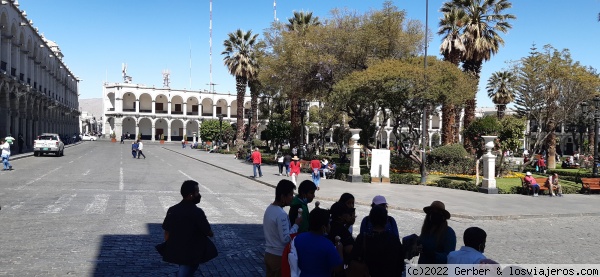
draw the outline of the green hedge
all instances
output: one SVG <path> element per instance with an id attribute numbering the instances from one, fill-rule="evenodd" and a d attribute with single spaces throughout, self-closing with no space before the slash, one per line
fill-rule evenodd
<path id="1" fill-rule="evenodd" d="M 418 185 L 420 182 L 420 177 L 413 175 L 415 174 L 408 173 L 396 174 L 398 173 L 394 173 L 390 174 L 390 183 L 401 184 Z"/>

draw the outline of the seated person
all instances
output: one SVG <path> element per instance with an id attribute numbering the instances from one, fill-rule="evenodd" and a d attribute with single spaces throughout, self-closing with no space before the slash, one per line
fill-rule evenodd
<path id="1" fill-rule="evenodd" d="M 334 177 L 337 166 L 335 163 L 336 162 L 332 162 L 326 167 L 328 168 L 328 172 L 327 172 L 329 176 L 327 177 L 332 179 Z"/>
<path id="2" fill-rule="evenodd" d="M 537 182 L 533 177 L 531 172 L 527 172 L 525 178 L 524 176 L 524 181 L 527 186 L 532 189 L 534 198 L 535 197 L 537 197 L 540 189 L 539 183 L 538 185 Z"/>
<path id="3" fill-rule="evenodd" d="M 558 179 L 558 175 L 559 174 L 555 173 L 551 175 L 550 175 L 546 182 L 546 186 L 549 188 L 550 192 L 549 196 L 555 196 L 554 189 L 555 186 L 557 188 L 557 192 L 559 197 L 562 197 L 562 189 L 559 183 Z"/>

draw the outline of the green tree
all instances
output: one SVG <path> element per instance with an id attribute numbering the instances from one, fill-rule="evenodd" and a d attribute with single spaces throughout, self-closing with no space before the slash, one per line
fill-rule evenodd
<path id="1" fill-rule="evenodd" d="M 570 121 L 576 121 L 576 116 L 581 115 L 577 111 L 581 102 L 590 101 L 600 90 L 600 79 L 594 69 L 582 65 L 578 62 L 572 61 L 569 49 L 558 50 L 550 45 L 546 45 L 543 52 L 538 52 L 534 45 L 529 56 L 521 59 L 515 66 L 515 73 L 518 77 L 515 101 L 515 106 L 519 115 L 526 117 L 530 122 L 531 127 L 529 135 L 534 153 L 538 152 L 543 148 L 548 149 L 548 156 L 553 157 L 556 153 L 556 128 Z M 555 159 L 548 159 L 548 168 L 555 168 Z"/>
<path id="2" fill-rule="evenodd" d="M 508 21 L 512 19 L 516 19 L 515 15 L 503 13 L 506 9 L 510 9 L 513 5 L 507 0 L 451 0 L 443 4 L 441 11 L 444 13 L 451 13 L 454 9 L 462 10 L 466 13 L 467 19 L 466 24 L 461 27 L 463 42 L 465 47 L 465 51 L 462 59 L 462 63 L 463 70 L 471 75 L 479 82 L 482 63 L 488 60 L 499 51 L 500 46 L 505 43 L 499 33 L 506 33 L 512 26 Z M 471 98 L 465 102 L 465 111 L 464 115 L 463 126 L 467 127 L 474 120 L 476 104 L 475 93 Z M 468 151 L 471 148 L 466 139 L 465 147 Z"/>
<path id="3" fill-rule="evenodd" d="M 224 63 L 230 74 L 234 76 L 236 80 L 237 106 L 237 134 L 236 138 L 238 151 L 242 150 L 243 144 L 244 126 L 243 122 L 244 110 L 243 106 L 248 80 L 254 78 L 257 68 L 253 54 L 256 39 L 258 35 L 253 35 L 251 30 L 247 32 L 238 29 L 237 31 L 228 34 L 228 39 L 224 41 L 225 50 L 221 54 L 225 56 L 223 59 Z"/>
<path id="4" fill-rule="evenodd" d="M 496 116 L 484 116 L 484 117 L 475 119 L 471 124 L 464 129 L 463 134 L 464 139 L 469 141 L 471 146 L 472 146 L 476 156 L 475 162 L 476 182 L 479 185 L 479 164 L 486 150 L 485 147 L 485 143 L 482 136 L 498 136 L 502 129 L 501 125 Z"/>
<path id="5" fill-rule="evenodd" d="M 516 78 L 513 73 L 506 71 L 499 72 L 494 72 L 488 81 L 487 87 L 488 95 L 492 100 L 497 107 L 497 114 L 499 119 L 503 119 L 507 104 L 513 102 L 515 97 L 514 92 L 514 87 L 516 82 Z"/>
<path id="6" fill-rule="evenodd" d="M 268 140 L 272 140 L 277 149 L 281 149 L 282 145 L 283 145 L 284 141 L 290 138 L 291 130 L 290 123 L 280 117 L 273 117 L 269 122 L 265 130 L 263 131 L 267 137 Z"/>
<path id="7" fill-rule="evenodd" d="M 514 151 L 522 148 L 523 144 L 522 139 L 526 129 L 526 123 L 523 118 L 519 118 L 515 116 L 507 116 L 499 120 L 502 127 L 498 135 L 498 145 L 501 151 L 500 161 L 498 166 L 499 170 L 496 171 L 498 176 L 502 176 L 502 172 L 503 168 L 502 165 L 504 161 L 504 157 L 503 153 L 508 150 Z"/>
<path id="8" fill-rule="evenodd" d="M 226 136 L 226 132 L 231 132 L 232 128 L 230 122 L 226 121 L 222 121 L 222 130 L 221 128 L 220 121 L 214 119 L 210 119 L 202 122 L 200 129 L 200 138 L 204 141 L 208 141 L 215 142 L 219 140 L 221 134 L 223 135 L 223 141 L 228 141 L 231 139 Z M 221 133 L 221 129 L 223 132 Z"/>

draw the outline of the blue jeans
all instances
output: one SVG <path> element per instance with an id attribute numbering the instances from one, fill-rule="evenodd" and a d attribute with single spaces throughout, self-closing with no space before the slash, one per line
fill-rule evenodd
<path id="1" fill-rule="evenodd" d="M 313 169 L 312 178 L 313 183 L 318 187 L 320 182 L 320 174 L 319 169 Z"/>
<path id="2" fill-rule="evenodd" d="M 289 176 L 290 170 L 290 163 L 285 163 L 286 172 Z"/>
<path id="3" fill-rule="evenodd" d="M 6 168 L 6 170 L 10 169 L 11 166 L 9 162 L 9 156 L 2 156 L 2 162 L 5 170 Z"/>
<path id="4" fill-rule="evenodd" d="M 253 164 L 253 171 L 254 177 L 258 176 L 256 175 L 256 171 L 258 168 L 259 176 L 260 177 L 264 176 L 263 175 L 262 173 L 260 164 Z"/>
<path id="5" fill-rule="evenodd" d="M 539 193 L 540 187 L 538 184 L 535 184 L 531 185 L 531 188 L 534 194 L 535 194 Z"/>
<path id="6" fill-rule="evenodd" d="M 199 264 L 195 264 L 197 265 L 179 265 L 179 270 L 177 274 L 177 277 L 189 277 L 194 275 L 195 271 L 197 271 Z"/>

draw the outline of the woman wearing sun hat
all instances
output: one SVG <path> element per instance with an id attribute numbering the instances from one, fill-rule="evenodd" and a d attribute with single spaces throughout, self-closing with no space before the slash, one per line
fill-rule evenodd
<path id="1" fill-rule="evenodd" d="M 433 201 L 431 205 L 423 208 L 423 209 L 426 214 L 419 238 L 420 253 L 418 263 L 421 264 L 447 264 L 447 256 L 450 252 L 455 250 L 456 244 L 456 235 L 453 229 L 448 224 L 447 220 L 451 217 L 450 213 L 446 210 L 443 202 L 439 201 Z"/>
<path id="2" fill-rule="evenodd" d="M 300 174 L 300 170 L 301 164 L 300 164 L 298 156 L 294 156 L 292 159 L 292 161 L 290 164 L 290 174 L 292 182 L 296 185 L 296 179 Z"/>

